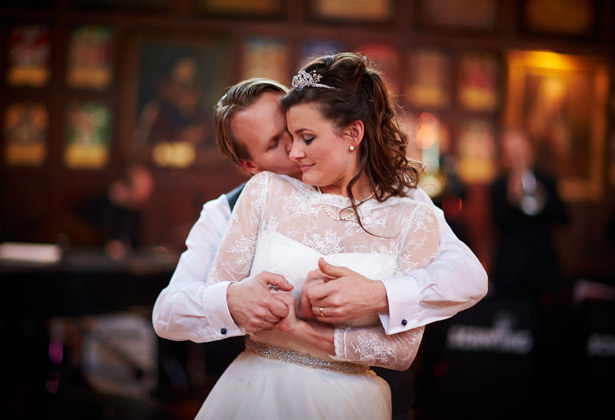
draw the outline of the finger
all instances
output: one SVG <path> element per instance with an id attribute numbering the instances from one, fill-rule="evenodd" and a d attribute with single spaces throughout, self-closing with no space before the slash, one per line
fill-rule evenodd
<path id="1" fill-rule="evenodd" d="M 331 285 L 328 283 L 324 283 L 322 284 L 318 284 L 313 286 L 308 289 L 307 295 L 311 302 L 312 302 L 326 298 L 331 292 Z"/>
<path id="2" fill-rule="evenodd" d="M 266 272 L 262 273 L 268 285 L 276 286 L 280 289 L 287 291 L 292 290 L 294 286 L 289 283 L 282 275 Z"/>
<path id="3" fill-rule="evenodd" d="M 332 313 L 331 308 L 320 306 L 312 306 L 312 311 L 314 315 L 321 319 L 328 318 Z"/>
<path id="4" fill-rule="evenodd" d="M 310 271 L 306 277 L 306 281 L 310 280 L 311 281 L 315 281 L 320 280 L 324 282 L 328 281 L 333 279 L 334 278 L 324 273 L 319 269 L 315 269 L 315 270 Z"/>
<path id="5" fill-rule="evenodd" d="M 287 316 L 289 311 L 288 304 L 282 297 L 281 295 L 276 295 L 274 299 L 271 300 L 269 307 L 269 311 L 276 317 L 283 318 Z"/>
<path id="6" fill-rule="evenodd" d="M 337 278 L 342 277 L 348 273 L 348 269 L 346 267 L 336 266 L 328 263 L 321 257 L 318 262 L 319 270 L 329 278 L 329 280 Z"/>
<path id="7" fill-rule="evenodd" d="M 279 317 L 270 312 L 261 320 L 265 323 L 270 324 L 274 324 L 280 321 L 283 317 Z"/>
<path id="8" fill-rule="evenodd" d="M 329 302 L 327 298 L 325 297 L 326 298 L 316 299 L 310 299 L 310 304 L 315 307 L 332 307 L 333 305 Z"/>

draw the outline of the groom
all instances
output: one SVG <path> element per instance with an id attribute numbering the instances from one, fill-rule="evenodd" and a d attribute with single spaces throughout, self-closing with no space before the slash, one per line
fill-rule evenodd
<path id="1" fill-rule="evenodd" d="M 270 293 L 270 284 L 287 291 L 292 286 L 279 274 L 263 272 L 239 282 L 222 282 L 205 286 L 206 278 L 227 225 L 233 207 L 242 187 L 238 188 L 205 204 L 198 220 L 191 230 L 186 241 L 187 249 L 183 254 L 168 286 L 160 294 L 153 309 L 153 325 L 159 336 L 172 340 L 187 340 L 202 342 L 240 336 L 270 328 L 287 315 L 287 307 Z M 387 334 L 393 334 L 448 318 L 478 302 L 487 293 L 487 274 L 472 251 L 456 237 L 445 221 L 442 213 L 421 189 L 409 193 L 415 199 L 429 204 L 438 217 L 440 228 L 440 244 L 436 259 L 427 268 L 416 270 L 408 277 L 389 279 L 369 279 L 347 268 L 322 263 L 315 272 L 323 281 L 306 292 L 313 306 L 323 308 L 327 321 L 338 322 L 377 312 Z M 286 118 L 279 105 L 288 88 L 269 79 L 251 79 L 235 84 L 219 101 L 215 110 L 216 139 L 221 152 L 251 174 L 269 170 L 301 179 L 301 170 L 288 156 L 292 140 L 286 129 Z M 377 370 L 391 386 L 394 419 L 412 419 L 412 372 Z"/>

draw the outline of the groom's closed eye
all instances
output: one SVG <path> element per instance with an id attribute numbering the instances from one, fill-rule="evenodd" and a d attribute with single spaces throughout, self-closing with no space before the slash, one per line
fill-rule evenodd
<path id="1" fill-rule="evenodd" d="M 272 150 L 278 147 L 280 143 L 280 137 L 276 137 L 270 142 L 268 147 L 267 150 Z"/>

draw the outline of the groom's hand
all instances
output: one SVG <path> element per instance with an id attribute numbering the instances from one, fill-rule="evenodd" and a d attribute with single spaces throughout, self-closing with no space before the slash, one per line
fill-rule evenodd
<path id="1" fill-rule="evenodd" d="M 312 307 L 312 313 L 317 316 L 319 320 L 330 322 L 340 322 L 358 318 L 368 314 L 375 313 L 388 310 L 388 302 L 385 287 L 381 281 L 369 279 L 352 270 L 345 267 L 331 265 L 322 258 L 318 261 L 319 269 L 309 273 L 313 276 L 319 274 L 324 281 L 310 288 L 307 294 Z M 323 309 L 324 316 L 322 316 L 320 308 Z"/>
<path id="2" fill-rule="evenodd" d="M 276 323 L 288 315 L 288 307 L 273 295 L 271 287 L 276 287 L 280 290 L 289 291 L 294 288 L 283 276 L 267 272 L 263 272 L 239 282 L 231 283 L 227 290 L 227 302 L 230 313 L 236 323 L 242 327 L 248 333 L 253 333 L 261 330 L 274 328 Z"/>

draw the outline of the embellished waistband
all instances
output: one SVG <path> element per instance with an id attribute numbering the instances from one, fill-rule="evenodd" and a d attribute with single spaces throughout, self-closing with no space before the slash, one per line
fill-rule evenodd
<path id="1" fill-rule="evenodd" d="M 245 345 L 246 351 L 254 353 L 262 357 L 317 369 L 322 369 L 347 373 L 365 373 L 370 369 L 369 366 L 347 362 L 327 361 L 299 351 L 271 345 L 249 339 L 247 339 Z"/>

